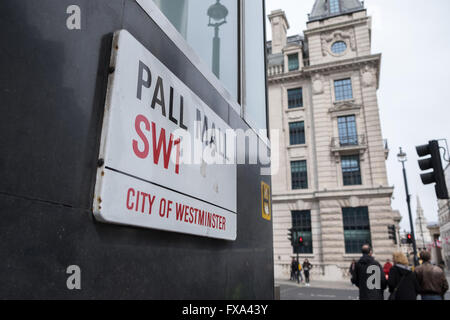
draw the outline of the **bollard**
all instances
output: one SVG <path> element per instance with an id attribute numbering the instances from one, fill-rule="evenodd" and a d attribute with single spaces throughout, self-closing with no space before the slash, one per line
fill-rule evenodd
<path id="1" fill-rule="evenodd" d="M 280 300 L 280 287 L 279 285 L 275 285 L 274 290 L 274 300 Z"/>

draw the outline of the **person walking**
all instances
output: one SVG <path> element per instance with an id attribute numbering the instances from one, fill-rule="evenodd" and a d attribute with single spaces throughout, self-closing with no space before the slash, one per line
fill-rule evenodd
<path id="1" fill-rule="evenodd" d="M 386 279 L 383 275 L 383 271 L 381 265 L 372 256 L 373 252 L 369 244 L 364 244 L 361 251 L 363 255 L 356 264 L 354 273 L 350 281 L 359 288 L 359 300 L 384 300 L 384 291 L 387 287 L 387 283 Z"/>
<path id="2" fill-rule="evenodd" d="M 297 281 L 295 282 L 300 283 L 299 277 L 300 277 L 299 267 L 299 263 L 298 259 L 295 259 L 294 266 L 294 281 Z"/>
<path id="3" fill-rule="evenodd" d="M 430 262 L 431 256 L 430 252 L 426 251 L 422 251 L 420 254 L 420 257 L 423 262 L 422 265 L 418 266 L 415 271 L 417 279 L 421 288 L 420 295 L 421 293 L 422 300 L 444 300 L 444 296 L 448 289 L 449 289 L 449 285 L 443 270 L 437 266 L 432 265 Z"/>
<path id="4" fill-rule="evenodd" d="M 304 281 L 303 279 L 302 272 L 302 264 L 298 263 L 298 274 L 300 279 L 300 283 Z"/>
<path id="5" fill-rule="evenodd" d="M 390 293 L 389 300 L 417 300 L 417 296 L 421 290 L 420 286 L 416 278 L 416 274 L 409 268 L 408 264 L 408 260 L 404 254 L 400 252 L 393 253 L 393 259 L 394 265 L 390 269 L 388 279 L 387 281 Z"/>
<path id="6" fill-rule="evenodd" d="M 355 271 L 356 264 L 356 260 L 354 259 L 353 259 L 350 265 L 349 270 L 349 274 L 352 278 Z"/>
<path id="7" fill-rule="evenodd" d="M 312 264 L 310 263 L 308 259 L 305 259 L 303 263 L 303 269 L 305 277 L 306 286 L 310 286 L 309 282 L 310 280 L 310 269 L 312 268 Z"/>
<path id="8" fill-rule="evenodd" d="M 296 265 L 296 261 L 294 257 L 292 257 L 291 266 L 291 273 L 290 280 L 292 281 L 296 279 L 296 272 L 298 269 L 298 262 Z"/>
<path id="9" fill-rule="evenodd" d="M 388 258 L 387 261 L 384 265 L 383 267 L 383 271 L 385 275 L 386 279 L 388 279 L 389 274 L 391 267 L 392 269 L 392 264 Z"/>

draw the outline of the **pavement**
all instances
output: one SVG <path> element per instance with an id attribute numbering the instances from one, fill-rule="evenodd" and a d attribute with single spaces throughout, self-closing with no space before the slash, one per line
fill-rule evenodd
<path id="1" fill-rule="evenodd" d="M 280 299 L 283 300 L 358 300 L 359 293 L 357 288 L 351 285 L 349 281 L 324 281 L 310 280 L 310 286 L 307 287 L 304 282 L 299 284 L 293 281 L 279 279 L 275 279 L 275 284 L 280 286 Z"/>
<path id="2" fill-rule="evenodd" d="M 308 288 L 304 282 L 299 284 L 297 282 L 284 279 L 275 279 L 275 285 L 280 286 L 280 299 L 283 300 L 359 300 L 359 293 L 358 288 L 350 283 L 350 280 L 346 281 L 327 281 L 311 280 Z M 450 292 L 446 292 L 445 299 L 450 301 Z M 389 296 L 388 290 L 384 291 L 386 301 Z M 450 274 L 446 273 L 447 279 L 450 284 Z M 421 300 L 420 296 L 418 296 L 418 300 Z"/>
<path id="3" fill-rule="evenodd" d="M 335 289 L 344 290 L 358 290 L 358 288 L 351 284 L 350 280 L 346 281 L 326 281 L 312 280 L 311 279 L 309 288 Z M 276 279 L 274 283 L 279 284 L 301 287 L 305 287 L 306 288 L 305 282 L 298 284 L 294 281 L 292 281 L 284 279 Z"/>

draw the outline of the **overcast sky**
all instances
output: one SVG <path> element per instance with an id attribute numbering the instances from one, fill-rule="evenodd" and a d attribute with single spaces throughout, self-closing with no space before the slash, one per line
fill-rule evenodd
<path id="1" fill-rule="evenodd" d="M 420 172 L 417 162 L 418 158 L 414 146 L 424 144 L 433 139 L 450 139 L 450 20 L 448 16 L 450 12 L 450 0 L 366 0 L 365 5 L 372 20 L 372 53 L 382 53 L 380 88 L 378 92 L 378 98 L 383 136 L 388 140 L 390 153 L 387 165 L 389 184 L 395 187 L 392 208 L 400 210 L 403 217 L 400 228 L 409 230 L 409 223 L 401 165 L 397 160 L 397 155 L 400 145 L 408 155 L 406 166 L 414 220 L 416 213 L 416 196 L 419 195 L 428 222 L 438 222 L 437 203 L 433 185 L 423 186 L 419 176 Z M 302 33 L 306 28 L 307 14 L 311 12 L 315 0 L 266 0 L 266 13 L 279 9 L 285 10 L 290 26 L 288 36 Z M 271 39 L 270 24 L 267 19 L 267 40 Z"/>

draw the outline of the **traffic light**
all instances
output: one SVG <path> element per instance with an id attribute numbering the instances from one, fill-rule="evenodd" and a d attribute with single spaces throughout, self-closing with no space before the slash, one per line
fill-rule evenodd
<path id="1" fill-rule="evenodd" d="M 301 248 L 304 244 L 304 240 L 302 236 L 301 235 L 298 239 L 298 243 Z"/>
<path id="2" fill-rule="evenodd" d="M 408 244 L 412 244 L 412 236 L 409 232 L 407 235 L 407 242 Z"/>
<path id="3" fill-rule="evenodd" d="M 396 230 L 395 225 L 389 225 L 388 228 L 389 239 L 394 240 L 394 243 L 397 244 Z"/>
<path id="4" fill-rule="evenodd" d="M 421 174 L 421 179 L 424 185 L 428 185 L 426 184 L 436 183 L 435 187 L 436 195 L 438 199 L 449 199 L 448 192 L 445 180 L 444 172 L 442 166 L 439 144 L 437 140 L 433 140 L 427 145 L 416 146 L 416 150 L 419 157 L 432 156 L 427 158 L 418 160 L 419 166 L 422 171 L 432 169 L 433 171 Z"/>
<path id="5" fill-rule="evenodd" d="M 290 242 L 292 246 L 294 246 L 293 231 L 292 227 L 291 229 L 288 229 L 288 239 Z"/>

